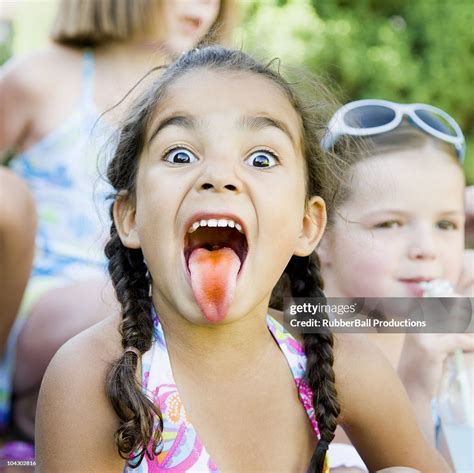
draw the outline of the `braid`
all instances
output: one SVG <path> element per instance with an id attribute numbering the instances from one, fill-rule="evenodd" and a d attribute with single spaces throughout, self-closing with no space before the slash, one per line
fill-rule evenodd
<path id="1" fill-rule="evenodd" d="M 321 436 L 310 464 L 310 470 L 319 473 L 323 471 L 326 454 L 329 444 L 333 439 L 340 410 L 335 384 L 333 347 L 334 341 L 333 336 L 329 329 L 322 329 L 322 332 L 315 334 L 303 334 L 305 352 L 307 357 L 306 378 L 309 386 L 313 391 L 313 405 Z M 293 256 L 285 269 L 290 281 L 292 297 L 312 297 L 325 298 L 323 291 L 323 281 L 320 273 L 318 256 L 314 253 L 307 257 Z"/>
<path id="2" fill-rule="evenodd" d="M 152 453 L 156 452 L 161 441 L 162 419 L 160 410 L 143 393 L 136 377 L 138 357 L 134 352 L 126 351 L 112 366 L 108 374 L 106 387 L 108 397 L 121 422 L 114 436 L 120 456 L 128 461 L 128 466 L 138 466 L 146 453 L 151 456 L 147 449 L 151 438 L 150 448 Z M 150 315 L 152 302 L 148 292 L 149 285 L 146 266 L 141 249 L 130 249 L 124 246 L 119 237 L 114 223 L 111 224 L 111 237 L 105 249 L 106 255 L 109 259 L 109 270 L 118 299 L 122 306 L 122 321 L 120 330 L 122 335 L 122 345 L 124 349 L 130 347 L 136 348 L 140 353 L 144 353 L 150 349 L 152 341 L 153 321 Z M 154 419 L 158 420 L 158 428 L 154 429 Z M 130 455 L 137 450 L 137 454 L 130 459 Z"/>

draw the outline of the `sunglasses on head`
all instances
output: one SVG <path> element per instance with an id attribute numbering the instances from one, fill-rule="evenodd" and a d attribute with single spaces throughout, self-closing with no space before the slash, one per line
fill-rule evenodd
<path id="1" fill-rule="evenodd" d="M 384 100 L 366 99 L 351 102 L 341 107 L 330 120 L 327 131 L 321 142 L 323 149 L 330 149 L 342 135 L 347 135 L 363 137 L 375 135 L 393 130 L 400 125 L 405 116 L 410 124 L 439 139 L 449 143 L 455 147 L 459 161 L 463 163 L 465 155 L 465 141 L 464 136 L 457 122 L 449 115 L 441 109 L 425 104 L 400 104 Z"/>

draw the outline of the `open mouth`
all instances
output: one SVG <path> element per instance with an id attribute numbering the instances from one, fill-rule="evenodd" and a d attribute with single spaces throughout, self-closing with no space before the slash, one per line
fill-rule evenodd
<path id="1" fill-rule="evenodd" d="M 194 297 L 205 319 L 212 323 L 217 323 L 224 320 L 228 315 L 233 302 L 238 281 L 248 253 L 248 244 L 243 223 L 229 216 L 207 214 L 194 217 L 188 224 L 184 242 L 183 254 L 187 273 Z"/>
<path id="2" fill-rule="evenodd" d="M 240 260 L 240 265 L 239 274 L 240 274 L 248 252 L 248 244 L 247 239 L 241 224 L 232 219 L 221 218 L 219 219 L 205 219 L 197 220 L 189 227 L 184 240 L 184 256 L 188 272 L 190 271 L 189 266 L 189 261 L 192 254 L 197 249 L 202 248 L 211 252 L 227 248 L 233 250 Z"/>

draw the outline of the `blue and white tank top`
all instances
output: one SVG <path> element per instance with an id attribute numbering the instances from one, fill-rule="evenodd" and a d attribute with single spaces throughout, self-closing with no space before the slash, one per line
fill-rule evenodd
<path id="1" fill-rule="evenodd" d="M 106 261 L 103 250 L 109 232 L 110 222 L 106 197 L 112 190 L 105 180 L 106 165 L 112 151 L 111 130 L 101 119 L 93 98 L 94 60 L 92 52 L 86 51 L 83 57 L 81 87 L 79 101 L 71 115 L 57 128 L 24 152 L 14 157 L 10 164 L 11 170 L 28 183 L 37 205 L 38 225 L 32 276 L 53 276 L 75 281 L 104 274 Z"/>

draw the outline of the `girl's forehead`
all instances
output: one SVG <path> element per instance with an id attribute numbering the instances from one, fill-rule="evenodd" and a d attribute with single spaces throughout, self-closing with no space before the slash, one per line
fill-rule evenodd
<path id="1" fill-rule="evenodd" d="M 432 148 L 428 151 L 422 149 L 409 150 L 370 157 L 359 162 L 353 166 L 348 186 L 350 191 L 347 203 L 347 207 L 373 208 L 388 205 L 394 208 L 405 205 L 418 205 L 422 208 L 436 208 L 452 207 L 460 210 L 463 204 L 464 182 L 464 176 L 461 168 L 450 155 L 438 149 Z"/>
<path id="2" fill-rule="evenodd" d="M 176 112 L 181 112 L 199 116 L 203 116 L 214 113 L 220 113 L 228 115 L 262 115 L 270 117 L 284 124 L 298 142 L 301 135 L 301 118 L 293 106 L 283 88 L 271 79 L 261 74 L 245 71 L 237 71 L 199 68 L 185 73 L 172 82 L 167 88 L 164 96 L 154 114 L 154 119 Z"/>

